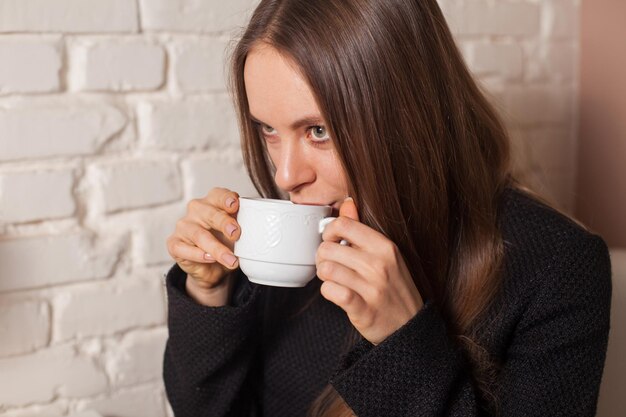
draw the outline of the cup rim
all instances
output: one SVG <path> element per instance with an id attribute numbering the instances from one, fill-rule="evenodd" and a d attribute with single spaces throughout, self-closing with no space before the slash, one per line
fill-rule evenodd
<path id="1" fill-rule="evenodd" d="M 257 201 L 261 200 L 265 203 L 284 207 L 285 206 L 296 208 L 328 208 L 332 209 L 332 206 L 328 205 L 299 204 L 294 203 L 290 200 L 274 199 L 259 197 L 239 197 L 240 200 Z"/>

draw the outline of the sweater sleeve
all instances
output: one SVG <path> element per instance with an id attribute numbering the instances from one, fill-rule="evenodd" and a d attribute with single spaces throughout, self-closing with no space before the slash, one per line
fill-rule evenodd
<path id="1" fill-rule="evenodd" d="M 611 289 L 609 252 L 602 240 L 593 236 L 586 239 L 584 250 L 572 250 L 567 258 L 551 268 L 541 280 L 520 319 L 502 361 L 495 390 L 497 414 L 509 417 L 558 415 L 567 416 L 594 416 L 608 339 Z M 413 319 L 376 347 L 362 339 L 345 358 L 330 382 L 358 417 L 379 416 L 396 417 L 419 416 L 476 416 L 489 414 L 480 407 L 477 393 L 463 351 L 452 342 L 443 319 L 432 305 L 427 304 Z"/>
<path id="2" fill-rule="evenodd" d="M 185 290 L 186 275 L 176 264 L 167 275 L 166 282 L 168 297 L 168 325 L 169 335 L 164 355 L 163 376 L 168 398 L 176 417 L 192 417 L 251 416 L 258 405 L 254 393 L 253 379 L 256 348 L 259 339 L 256 308 L 260 290 L 256 285 L 249 283 L 245 276 L 239 271 L 231 305 L 220 307 L 209 307 L 198 304 L 189 297 Z"/>

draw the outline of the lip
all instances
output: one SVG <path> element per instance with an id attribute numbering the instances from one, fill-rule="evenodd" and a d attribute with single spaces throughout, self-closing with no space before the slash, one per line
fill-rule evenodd
<path id="1" fill-rule="evenodd" d="M 328 203 L 324 203 L 297 201 L 293 201 L 292 199 L 292 203 L 297 204 L 304 205 L 323 206 L 330 206 L 334 208 L 339 208 L 339 204 L 335 201 L 335 202 Z"/>

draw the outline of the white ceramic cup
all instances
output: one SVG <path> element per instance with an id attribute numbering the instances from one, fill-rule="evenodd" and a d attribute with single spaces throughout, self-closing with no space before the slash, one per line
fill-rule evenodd
<path id="1" fill-rule="evenodd" d="M 315 256 L 317 250 L 322 241 L 322 233 L 325 226 L 335 218 L 330 216 L 333 209 L 329 206 L 301 205 L 284 200 L 242 197 L 239 204 L 240 208 L 236 217 L 241 229 L 240 239 L 234 244 L 234 253 L 239 259 L 240 268 L 251 282 L 272 286 L 289 287 L 303 287 L 316 276 Z"/>

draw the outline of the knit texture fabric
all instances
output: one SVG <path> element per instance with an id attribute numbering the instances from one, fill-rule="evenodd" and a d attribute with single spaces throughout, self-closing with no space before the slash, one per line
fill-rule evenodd
<path id="1" fill-rule="evenodd" d="M 376 347 L 358 335 L 341 309 L 320 296 L 318 279 L 299 289 L 274 288 L 253 284 L 239 271 L 232 302 L 225 307 L 207 307 L 196 304 L 185 292 L 186 274 L 175 265 L 167 275 L 169 336 L 164 359 L 164 379 L 168 398 L 177 417 L 229 416 L 304 417 L 312 402 L 329 381 L 358 417 L 457 416 L 492 415 L 483 409 L 463 351 L 448 333 L 446 323 L 430 302 L 415 317 Z M 611 275 L 608 251 L 602 239 L 584 230 L 565 217 L 518 191 L 508 189 L 503 198 L 500 224 L 506 248 L 501 290 L 477 329 L 478 339 L 490 355 L 498 370 L 494 391 L 500 416 L 594 416 L 608 339 L 611 290 Z"/>

